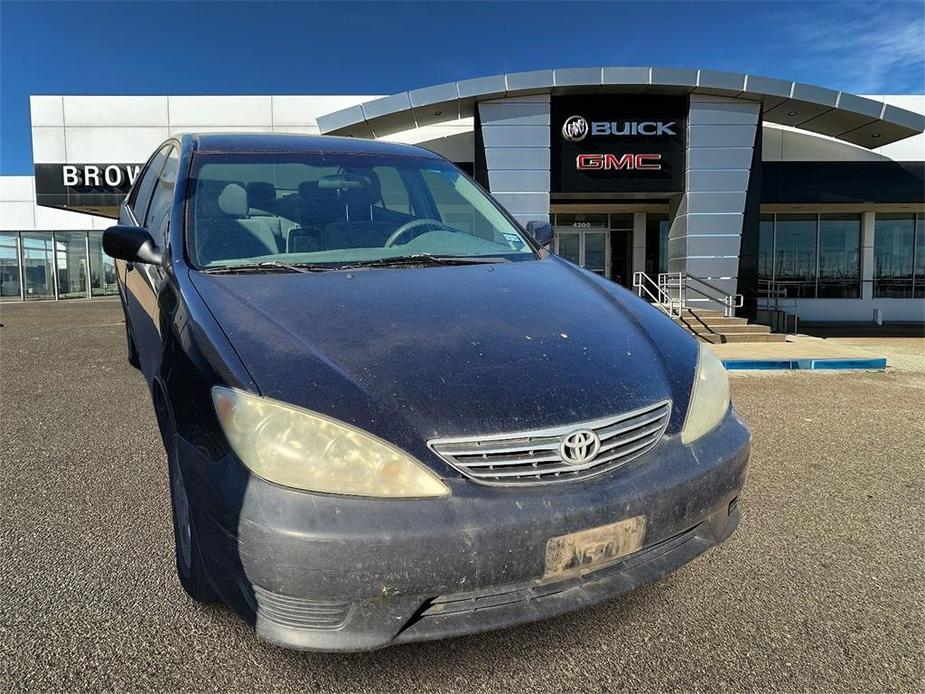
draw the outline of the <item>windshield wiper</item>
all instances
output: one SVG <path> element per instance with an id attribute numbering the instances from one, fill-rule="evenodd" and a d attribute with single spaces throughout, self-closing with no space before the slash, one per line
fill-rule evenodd
<path id="1" fill-rule="evenodd" d="M 502 257 L 474 256 L 460 256 L 438 255 L 426 253 L 382 258 L 366 261 L 359 261 L 339 266 L 339 270 L 365 268 L 411 266 L 420 265 L 464 265 L 505 263 L 510 261 Z"/>
<path id="2" fill-rule="evenodd" d="M 307 263 L 289 264 L 276 261 L 266 261 L 254 264 L 221 266 L 213 268 L 207 268 L 201 271 L 210 274 L 229 274 L 253 272 L 267 272 L 282 271 L 302 273 L 313 272 L 320 272 L 336 270 L 338 268 L 327 265 L 319 265 Z"/>

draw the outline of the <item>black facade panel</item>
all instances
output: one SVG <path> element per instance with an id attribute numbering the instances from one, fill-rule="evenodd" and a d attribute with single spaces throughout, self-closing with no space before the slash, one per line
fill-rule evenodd
<path id="1" fill-rule="evenodd" d="M 553 96 L 551 103 L 550 151 L 551 159 L 550 193 L 587 194 L 667 194 L 684 192 L 686 125 L 689 106 L 687 97 L 629 94 L 607 94 L 603 95 Z"/>
<path id="2" fill-rule="evenodd" d="M 764 162 L 761 167 L 762 177 L 761 202 L 767 204 L 797 204 L 920 203 L 925 202 L 925 162 L 808 162 Z"/>

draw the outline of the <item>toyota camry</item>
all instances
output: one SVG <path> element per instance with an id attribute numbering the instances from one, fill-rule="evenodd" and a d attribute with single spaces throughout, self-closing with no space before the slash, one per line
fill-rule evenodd
<path id="1" fill-rule="evenodd" d="M 225 603 L 271 642 L 299 649 L 360 650 L 469 633 L 547 618 L 619 595 L 677 568 L 731 535 L 739 520 L 738 500 L 748 463 L 749 433 L 731 405 L 726 374 L 718 359 L 660 311 L 621 287 L 550 253 L 551 226 L 532 222 L 526 229 L 453 164 L 424 149 L 380 142 L 313 136 L 187 134 L 162 144 L 143 168 L 103 243 L 116 262 L 130 361 L 145 375 L 166 451 L 179 582 L 194 601 Z"/>

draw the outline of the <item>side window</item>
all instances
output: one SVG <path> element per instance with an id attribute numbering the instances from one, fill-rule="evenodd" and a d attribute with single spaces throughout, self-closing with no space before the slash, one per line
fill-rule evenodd
<path id="1" fill-rule="evenodd" d="M 169 145 L 162 148 L 151 160 L 136 188 L 130 204 L 135 217 L 138 221 L 138 223 L 143 225 L 153 190 L 159 174 L 167 155 Z"/>
<path id="2" fill-rule="evenodd" d="M 163 248 L 165 244 L 171 213 L 179 166 L 178 152 L 175 147 L 170 149 L 161 172 L 158 178 L 145 220 L 144 225 L 152 235 L 157 246 Z"/>
<path id="3" fill-rule="evenodd" d="M 382 199 L 382 205 L 386 209 L 408 215 L 412 214 L 411 204 L 407 188 L 398 169 L 392 167 L 378 166 L 371 169 L 378 176 L 381 187 Z"/>

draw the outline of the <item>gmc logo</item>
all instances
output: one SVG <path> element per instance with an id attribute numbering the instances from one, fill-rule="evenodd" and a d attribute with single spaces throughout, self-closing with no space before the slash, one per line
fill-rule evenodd
<path id="1" fill-rule="evenodd" d="M 583 171 L 602 170 L 645 170 L 656 171 L 662 169 L 661 154 L 642 153 L 638 154 L 627 153 L 622 155 L 608 154 L 579 154 L 576 159 L 576 168 Z"/>

